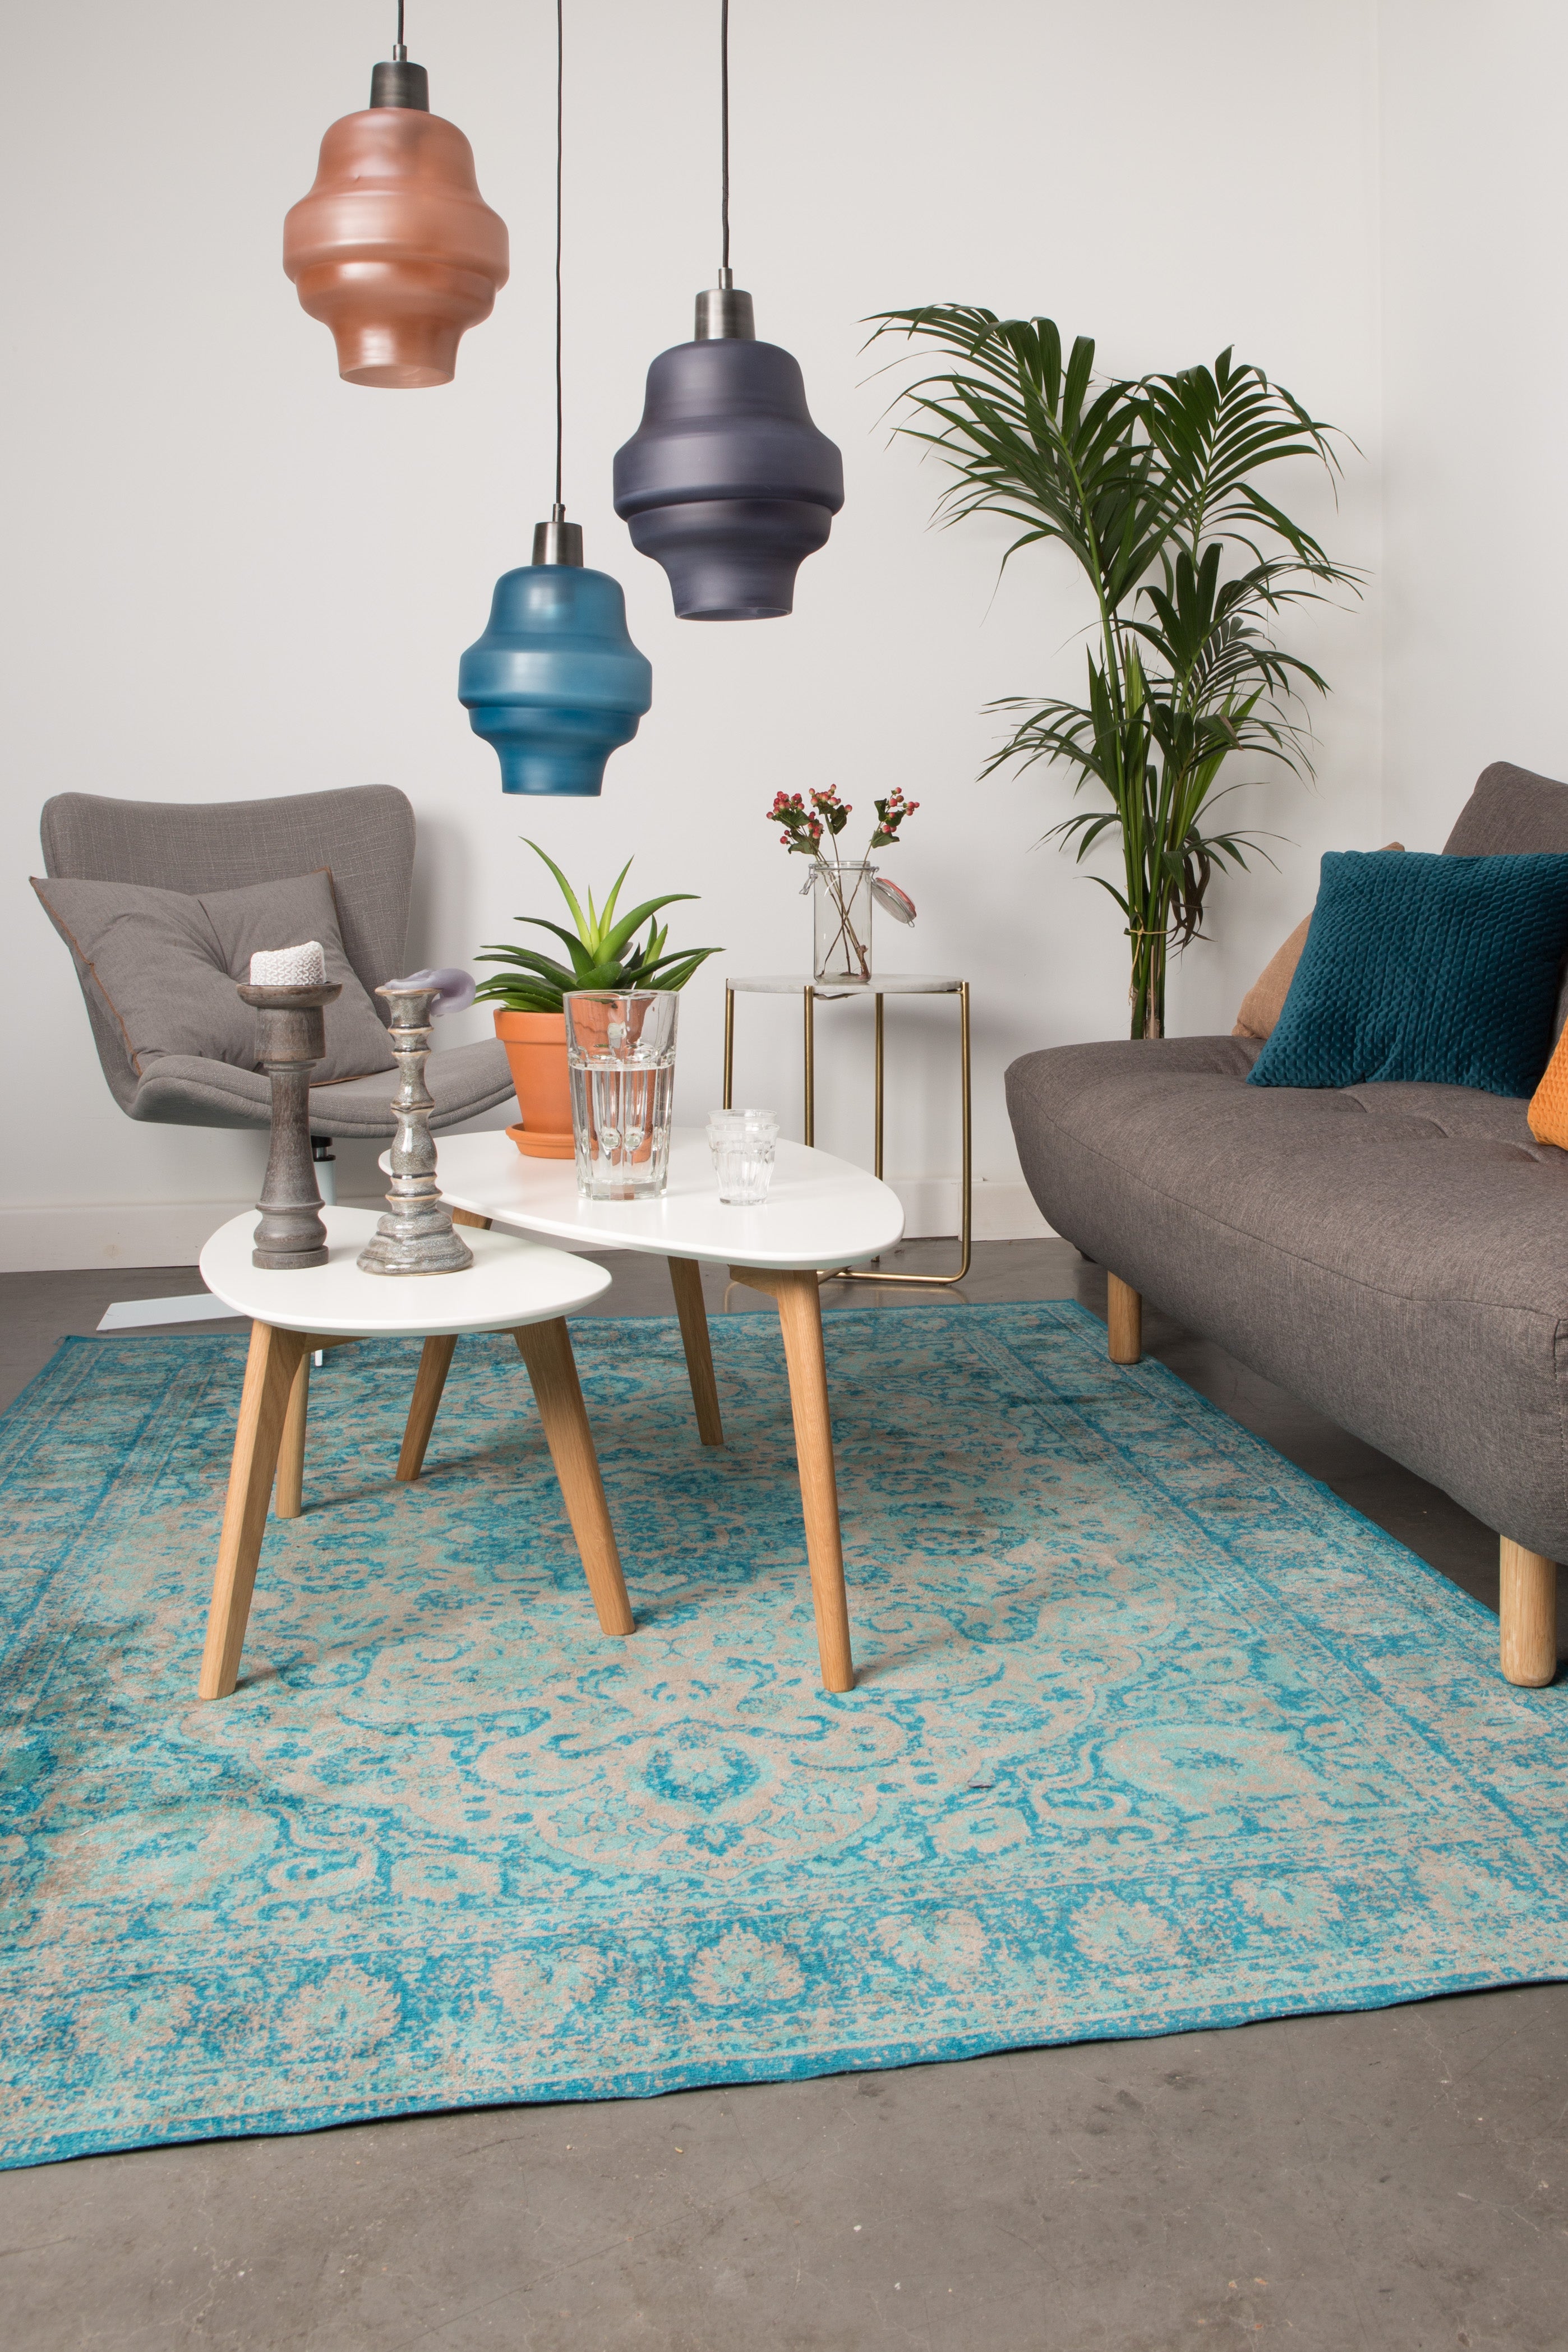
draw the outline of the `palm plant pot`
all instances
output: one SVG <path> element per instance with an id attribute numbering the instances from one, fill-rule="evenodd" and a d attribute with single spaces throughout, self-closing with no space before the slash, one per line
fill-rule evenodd
<path id="1" fill-rule="evenodd" d="M 506 1130 L 524 1156 L 571 1160 L 574 1152 L 564 1013 L 497 1010 L 494 1014 L 496 1034 L 505 1050 L 521 1120 Z"/>

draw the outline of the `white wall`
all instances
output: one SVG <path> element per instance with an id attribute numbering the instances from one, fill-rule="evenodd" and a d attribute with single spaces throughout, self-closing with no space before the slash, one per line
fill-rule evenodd
<path id="1" fill-rule="evenodd" d="M 692 298 L 716 263 L 715 8 L 710 0 L 570 0 L 567 505 L 587 528 L 588 559 L 624 581 L 633 635 L 655 666 L 655 708 L 590 803 L 510 801 L 455 699 L 455 665 L 550 499 L 549 289 L 552 14 L 543 0 L 417 0 L 410 40 L 512 234 L 513 278 L 444 390 L 395 395 L 342 385 L 326 331 L 303 316 L 278 261 L 282 214 L 309 184 L 327 122 L 361 105 L 391 24 L 388 0 L 279 0 L 262 15 L 203 0 L 149 0 L 132 23 L 106 0 L 57 0 L 8 29 L 12 360 L 6 386 L 8 752 L 0 795 L 5 925 L 31 978 L 9 1045 L 13 1143 L 0 1172 L 0 1264 L 170 1261 L 256 1189 L 260 1138 L 133 1126 L 107 1095 L 66 956 L 30 897 L 40 803 L 59 789 L 196 801 L 386 780 L 412 796 L 422 836 L 414 959 L 462 962 L 542 898 L 518 836 L 531 831 L 576 876 L 601 880 L 635 850 L 637 886 L 700 890 L 676 936 L 725 942 L 731 970 L 799 967 L 809 945 L 801 861 L 787 860 L 761 814 L 774 792 L 835 779 L 858 808 L 898 782 L 923 804 L 890 869 L 922 909 L 886 961 L 967 972 L 975 985 L 977 1162 L 990 1231 L 1029 1228 L 1000 1088 L 1007 1060 L 1030 1046 L 1123 1031 L 1126 959 L 1111 904 L 1037 837 L 1069 804 L 1057 779 L 973 781 L 994 735 L 989 697 L 1077 685 L 1084 601 L 1066 560 L 1035 552 L 995 585 L 1003 528 L 926 529 L 938 478 L 879 425 L 888 387 L 860 352 L 866 313 L 922 299 L 972 299 L 1095 332 L 1110 368 L 1180 365 L 1233 341 L 1355 437 L 1337 513 L 1310 478 L 1277 487 L 1374 579 L 1354 613 L 1316 614 L 1291 639 L 1331 677 L 1315 792 L 1276 786 L 1251 797 L 1280 866 L 1215 887 L 1212 941 L 1191 952 L 1173 988 L 1173 1028 L 1228 1028 L 1243 988 L 1311 898 L 1319 850 L 1381 840 L 1377 58 L 1373 0 L 1319 0 L 1310 14 L 1253 0 L 1135 0 L 1091 10 L 980 0 L 959 18 L 945 0 L 738 0 L 733 13 L 735 263 L 766 335 L 799 355 L 817 421 L 844 448 L 848 501 L 784 622 L 723 627 L 675 623 L 662 572 L 634 552 L 609 504 L 610 455 L 637 425 L 647 359 L 689 333 Z M 954 1175 L 948 1007 L 897 1013 L 889 1171 L 909 1181 Z M 747 1008 L 738 1085 L 799 1118 L 795 1015 Z M 722 993 L 715 963 L 689 990 L 682 1012 L 681 1114 L 717 1099 Z M 858 1040 L 826 1035 L 819 1141 L 868 1153 Z"/>
<path id="2" fill-rule="evenodd" d="M 1386 488 L 1386 788 L 1390 826 L 1415 847 L 1438 848 L 1482 766 L 1501 758 L 1554 777 L 1568 776 L 1568 709 L 1562 695 L 1568 583 L 1561 551 L 1562 518 L 1568 509 L 1568 308 L 1563 290 L 1564 218 L 1568 209 L 1561 99 L 1568 71 L 1568 22 L 1544 0 L 1494 0 L 1482 9 L 1454 0 L 1384 0 L 1382 121 Z"/>

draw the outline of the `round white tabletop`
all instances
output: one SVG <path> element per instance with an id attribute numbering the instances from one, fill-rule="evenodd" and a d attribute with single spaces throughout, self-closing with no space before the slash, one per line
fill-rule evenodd
<path id="1" fill-rule="evenodd" d="M 354 1261 L 377 1226 L 379 1212 L 331 1205 L 322 1211 L 328 1236 L 329 1264 L 298 1270 L 261 1269 L 251 1263 L 258 1213 L 253 1209 L 228 1222 L 211 1236 L 200 1255 L 200 1272 L 209 1289 L 239 1314 L 280 1329 L 326 1336 L 437 1336 L 510 1329 L 571 1314 L 603 1296 L 613 1277 L 592 1261 L 507 1234 L 464 1228 L 461 1234 L 474 1254 L 474 1265 L 460 1272 L 420 1276 L 387 1276 L 363 1272 Z M 497 1139 L 515 1160 L 515 1150 L 504 1136 Z"/>
<path id="2" fill-rule="evenodd" d="M 801 996 L 808 986 L 820 998 L 959 992 L 964 984 L 961 978 L 952 976 L 873 973 L 869 979 L 842 978 L 814 980 L 808 975 L 760 975 L 726 978 L 726 988 L 734 992 L 757 992 Z"/>
<path id="3" fill-rule="evenodd" d="M 863 1262 L 899 1242 L 903 1231 L 903 1212 L 896 1193 L 876 1178 L 834 1155 L 781 1139 L 767 1202 L 757 1208 L 721 1202 L 705 1129 L 677 1128 L 672 1134 L 667 1192 L 657 1200 L 619 1202 L 586 1200 L 579 1196 L 574 1162 L 524 1158 L 504 1132 L 444 1136 L 439 1139 L 437 1180 L 449 1203 L 509 1224 L 598 1247 L 619 1247 L 687 1259 L 775 1270 L 822 1270 Z"/>

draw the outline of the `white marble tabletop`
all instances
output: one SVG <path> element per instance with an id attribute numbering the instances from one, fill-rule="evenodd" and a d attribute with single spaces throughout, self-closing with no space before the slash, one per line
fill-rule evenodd
<path id="1" fill-rule="evenodd" d="M 797 975 L 764 975 L 727 978 L 726 986 L 731 992 L 801 995 L 809 985 L 817 997 L 863 996 L 959 992 L 964 983 L 961 978 L 950 976 L 873 973 L 869 980 L 840 979 L 816 981 L 805 973 Z"/>

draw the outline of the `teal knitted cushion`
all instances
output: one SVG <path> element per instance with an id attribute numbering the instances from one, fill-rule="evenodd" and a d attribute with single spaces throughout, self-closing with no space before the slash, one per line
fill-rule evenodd
<path id="1" fill-rule="evenodd" d="M 1568 943 L 1568 856 L 1542 854 L 1471 857 L 1407 852 L 1397 858 L 1376 853 L 1326 853 L 1308 938 L 1279 1022 L 1250 1074 L 1249 1084 L 1294 1087 L 1339 1087 L 1373 1081 L 1419 1081 L 1468 1087 L 1510 1097 L 1531 1095 L 1551 1055 L 1560 967 Z"/>

